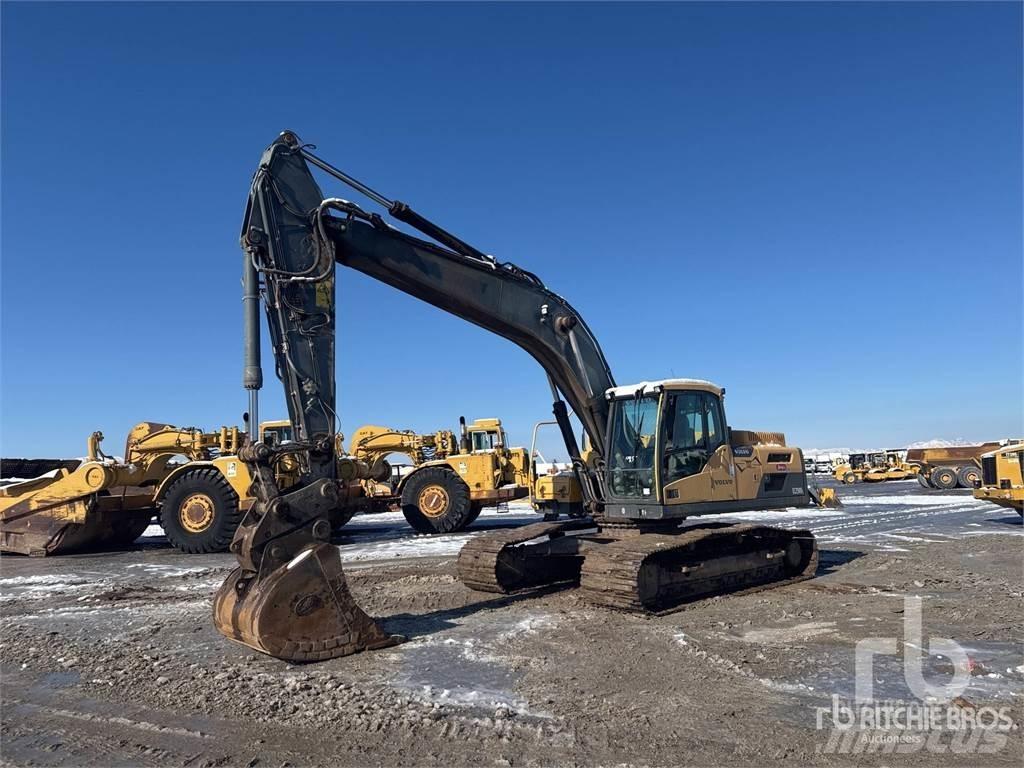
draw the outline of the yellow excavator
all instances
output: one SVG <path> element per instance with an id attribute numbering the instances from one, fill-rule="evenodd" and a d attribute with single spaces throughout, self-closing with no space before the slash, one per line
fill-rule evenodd
<path id="1" fill-rule="evenodd" d="M 214 623 L 225 636 L 272 656 L 297 661 L 326 659 L 397 643 L 356 604 L 348 590 L 337 546 L 330 545 L 330 511 L 338 505 L 343 482 L 370 477 L 373 465 L 354 457 L 336 456 L 335 319 L 334 285 L 336 264 L 361 272 L 514 342 L 534 358 L 547 374 L 555 416 L 580 491 L 585 517 L 478 535 L 463 547 L 458 558 L 458 577 L 473 589 L 502 593 L 575 585 L 594 604 L 625 610 L 658 611 L 715 593 L 776 586 L 815 575 L 818 549 L 812 532 L 751 524 L 702 523 L 703 516 L 811 504 L 801 449 L 787 446 L 781 434 L 734 429 L 726 420 L 723 388 L 699 379 L 673 378 L 618 385 L 593 334 L 576 309 L 529 271 L 485 254 L 396 200 L 390 200 L 319 157 L 292 132 L 284 132 L 265 150 L 252 181 L 242 226 L 245 383 L 253 414 L 261 385 L 259 304 L 264 304 L 277 373 L 285 390 L 295 441 L 274 447 L 253 438 L 241 446 L 238 456 L 250 466 L 255 499 L 230 544 L 239 564 L 214 596 Z M 384 208 L 391 218 L 428 238 L 414 237 L 348 200 L 323 195 L 310 169 L 317 168 Z M 287 489 L 278 486 L 272 467 L 287 456 L 299 465 L 299 481 Z M 569 419 L 570 409 L 583 427 L 582 449 Z"/>

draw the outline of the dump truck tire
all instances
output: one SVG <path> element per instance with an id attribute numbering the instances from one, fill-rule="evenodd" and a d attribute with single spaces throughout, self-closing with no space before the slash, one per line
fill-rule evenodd
<path id="1" fill-rule="evenodd" d="M 411 526 L 419 533 L 432 534 L 450 533 L 461 530 L 472 521 L 472 505 L 467 484 L 448 467 L 427 467 L 414 472 L 404 485 L 401 500 L 403 514 Z"/>
<path id="2" fill-rule="evenodd" d="M 957 477 L 959 485 L 964 488 L 973 489 L 975 480 L 981 480 L 981 473 L 979 468 L 974 465 L 968 464 L 959 468 L 957 472 Z"/>
<path id="3" fill-rule="evenodd" d="M 957 473 L 953 468 L 947 467 L 939 467 L 931 471 L 930 479 L 933 486 L 940 490 L 948 490 L 956 488 L 958 483 Z"/>
<path id="4" fill-rule="evenodd" d="M 916 477 L 920 485 L 925 488 L 934 488 L 929 479 L 926 475 L 922 473 L 918 473 Z"/>
<path id="5" fill-rule="evenodd" d="M 160 512 L 160 522 L 170 543 L 181 551 L 192 554 L 208 553 L 226 551 L 243 516 L 240 510 L 238 496 L 218 469 L 206 467 L 187 473 L 173 482 L 164 497 Z"/>

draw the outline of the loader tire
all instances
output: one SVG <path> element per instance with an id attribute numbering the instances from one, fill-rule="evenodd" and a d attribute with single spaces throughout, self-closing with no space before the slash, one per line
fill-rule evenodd
<path id="1" fill-rule="evenodd" d="M 432 534 L 452 533 L 463 529 L 471 522 L 473 505 L 470 499 L 468 486 L 455 472 L 446 467 L 428 467 L 416 471 L 406 482 L 402 492 L 401 503 L 403 514 L 410 525 L 419 533 Z"/>
<path id="2" fill-rule="evenodd" d="M 843 477 L 843 483 L 850 485 L 854 484 L 858 482 L 858 475 L 853 472 L 847 472 Z"/>
<path id="3" fill-rule="evenodd" d="M 469 516 L 463 527 L 465 528 L 472 524 L 479 516 L 482 512 L 483 506 L 480 502 L 471 502 L 471 508 Z"/>
<path id="4" fill-rule="evenodd" d="M 939 490 L 948 490 L 956 488 L 958 482 L 957 473 L 953 468 L 947 467 L 939 467 L 932 470 L 930 478 L 932 485 Z"/>
<path id="5" fill-rule="evenodd" d="M 164 497 L 160 512 L 160 522 L 170 543 L 182 552 L 196 554 L 226 551 L 243 516 L 240 510 L 238 496 L 218 469 L 207 467 L 187 473 L 173 482 Z"/>
<path id="6" fill-rule="evenodd" d="M 332 531 L 336 532 L 341 530 L 346 525 L 347 525 L 359 510 L 355 504 L 344 507 L 340 507 L 331 511 L 329 518 L 331 523 Z"/>
<path id="7" fill-rule="evenodd" d="M 973 489 L 975 480 L 981 480 L 981 473 L 979 468 L 972 464 L 961 466 L 957 471 L 957 479 L 960 486 L 964 488 Z"/>

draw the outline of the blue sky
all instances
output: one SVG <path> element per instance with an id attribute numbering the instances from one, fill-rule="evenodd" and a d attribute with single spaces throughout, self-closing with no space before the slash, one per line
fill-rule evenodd
<path id="1" fill-rule="evenodd" d="M 388 195 L 400 198 L 478 247 L 534 271 L 582 312 L 602 343 L 619 383 L 671 376 L 707 377 L 727 387 L 728 418 L 735 427 L 784 430 L 796 445 L 892 446 L 935 437 L 982 440 L 1022 433 L 1021 5 L 980 3 L 587 5 L 59 4 L 5 2 L 2 7 L 2 455 L 81 455 L 86 435 L 99 427 L 117 453 L 131 424 L 144 419 L 207 427 L 238 422 L 246 404 L 241 378 L 238 230 L 249 180 L 262 150 L 284 127 L 317 144 L 321 155 Z M 543 372 L 517 347 L 357 274 L 339 272 L 339 395 L 344 431 L 366 422 L 433 431 L 467 417 L 501 415 L 518 444 L 551 408 Z M 263 416 L 284 414 L 282 395 L 272 376 L 263 396 Z"/>

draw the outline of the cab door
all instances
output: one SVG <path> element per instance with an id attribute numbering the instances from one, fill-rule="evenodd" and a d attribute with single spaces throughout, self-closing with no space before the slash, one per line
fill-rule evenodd
<path id="1" fill-rule="evenodd" d="M 728 433 L 724 419 L 724 414 L 720 398 L 706 391 L 703 395 L 703 422 L 706 435 L 706 443 L 709 457 L 705 471 L 709 476 L 712 501 L 731 501 L 737 498 L 736 470 L 732 450 L 728 440 Z"/>
<path id="2" fill-rule="evenodd" d="M 662 457 L 661 476 L 665 491 L 664 504 L 704 503 L 735 498 L 735 486 L 731 451 L 728 444 L 720 400 L 713 393 L 698 390 L 670 392 L 667 397 L 665 427 L 662 439 Z"/>

